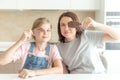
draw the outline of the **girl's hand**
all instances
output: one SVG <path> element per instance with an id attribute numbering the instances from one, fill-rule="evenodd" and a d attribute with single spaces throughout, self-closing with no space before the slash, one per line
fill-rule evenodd
<path id="1" fill-rule="evenodd" d="M 96 26 L 96 22 L 90 17 L 85 18 L 82 22 L 82 26 L 86 29 L 89 27 L 95 27 Z"/>
<path id="2" fill-rule="evenodd" d="M 32 70 L 24 69 L 19 73 L 19 77 L 22 78 L 26 78 L 35 76 L 35 72 Z"/>
<path id="3" fill-rule="evenodd" d="M 30 38 L 33 34 L 32 30 L 28 29 L 29 30 L 25 30 L 22 35 L 20 39 L 20 40 L 25 41 Z"/>

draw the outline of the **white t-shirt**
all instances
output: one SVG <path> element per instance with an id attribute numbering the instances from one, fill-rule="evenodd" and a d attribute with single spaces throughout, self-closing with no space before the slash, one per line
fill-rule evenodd
<path id="1" fill-rule="evenodd" d="M 63 59 L 63 63 L 67 66 L 68 66 L 68 68 L 70 71 L 70 73 L 103 73 L 105 70 L 104 65 L 103 65 L 101 60 L 100 57 L 99 52 L 97 50 L 97 46 L 101 46 L 103 45 L 102 41 L 103 35 L 103 33 L 99 31 L 89 31 L 87 30 L 83 32 L 80 37 L 77 38 L 70 42 L 66 43 L 61 43 L 61 42 L 57 44 L 58 48 Z"/>

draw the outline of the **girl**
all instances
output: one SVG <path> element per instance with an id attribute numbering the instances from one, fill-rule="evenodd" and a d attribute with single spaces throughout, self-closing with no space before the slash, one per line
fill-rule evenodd
<path id="1" fill-rule="evenodd" d="M 0 56 L 0 64 L 3 65 L 7 64 L 11 62 L 14 62 L 19 59 L 22 59 L 22 63 L 20 68 L 19 77 L 24 78 L 25 78 L 33 76 L 49 74 L 56 73 L 62 73 L 63 71 L 62 65 L 61 61 L 62 59 L 60 55 L 56 46 L 48 43 L 51 37 L 51 29 L 52 27 L 49 21 L 45 18 L 38 18 L 33 24 L 32 30 L 25 30 L 22 35 L 20 39 L 12 46 L 1 55 Z M 23 44 L 23 42 L 30 38 L 32 35 L 34 39 L 34 42 L 31 42 Z"/>

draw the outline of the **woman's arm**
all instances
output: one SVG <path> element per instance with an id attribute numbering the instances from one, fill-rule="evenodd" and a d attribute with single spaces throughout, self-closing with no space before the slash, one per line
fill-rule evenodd
<path id="1" fill-rule="evenodd" d="M 118 29 L 113 28 L 112 26 L 108 26 L 100 23 L 96 23 L 95 27 L 103 31 L 104 32 L 103 39 L 104 42 L 111 42 L 116 41 L 120 39 L 120 31 L 119 33 Z"/>
<path id="2" fill-rule="evenodd" d="M 114 28 L 111 26 L 105 25 L 94 21 L 92 18 L 89 17 L 87 18 L 83 21 L 83 25 L 87 27 L 88 27 L 92 26 L 104 32 L 103 39 L 104 42 L 112 42 L 120 39 L 120 31 L 118 29 Z"/>
<path id="3" fill-rule="evenodd" d="M 20 72 L 19 77 L 24 78 L 28 78 L 29 77 L 42 75 L 51 74 L 62 74 L 63 72 L 63 68 L 61 59 L 56 59 L 54 62 L 54 67 L 45 69 L 38 70 L 34 70 L 22 69 L 24 70 Z"/>
<path id="4" fill-rule="evenodd" d="M 63 66 L 63 72 L 64 74 L 68 74 L 69 72 L 68 67 L 67 66 Z"/>
<path id="5" fill-rule="evenodd" d="M 9 63 L 12 62 L 12 58 L 13 54 L 16 50 L 19 46 L 20 47 L 23 42 L 29 37 L 30 37 L 31 33 L 32 35 L 31 30 L 27 30 L 25 31 L 24 31 L 22 35 L 18 41 L 13 45 L 5 51 L 5 52 L 0 55 L 0 65 L 4 65 Z"/>

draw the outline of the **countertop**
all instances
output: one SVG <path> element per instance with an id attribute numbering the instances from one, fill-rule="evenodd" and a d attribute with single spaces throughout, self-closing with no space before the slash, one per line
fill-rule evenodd
<path id="1" fill-rule="evenodd" d="M 0 74 L 0 80 L 120 80 L 120 74 L 54 74 L 39 76 L 35 76 L 30 78 L 24 79 L 18 77 L 18 74 Z"/>

